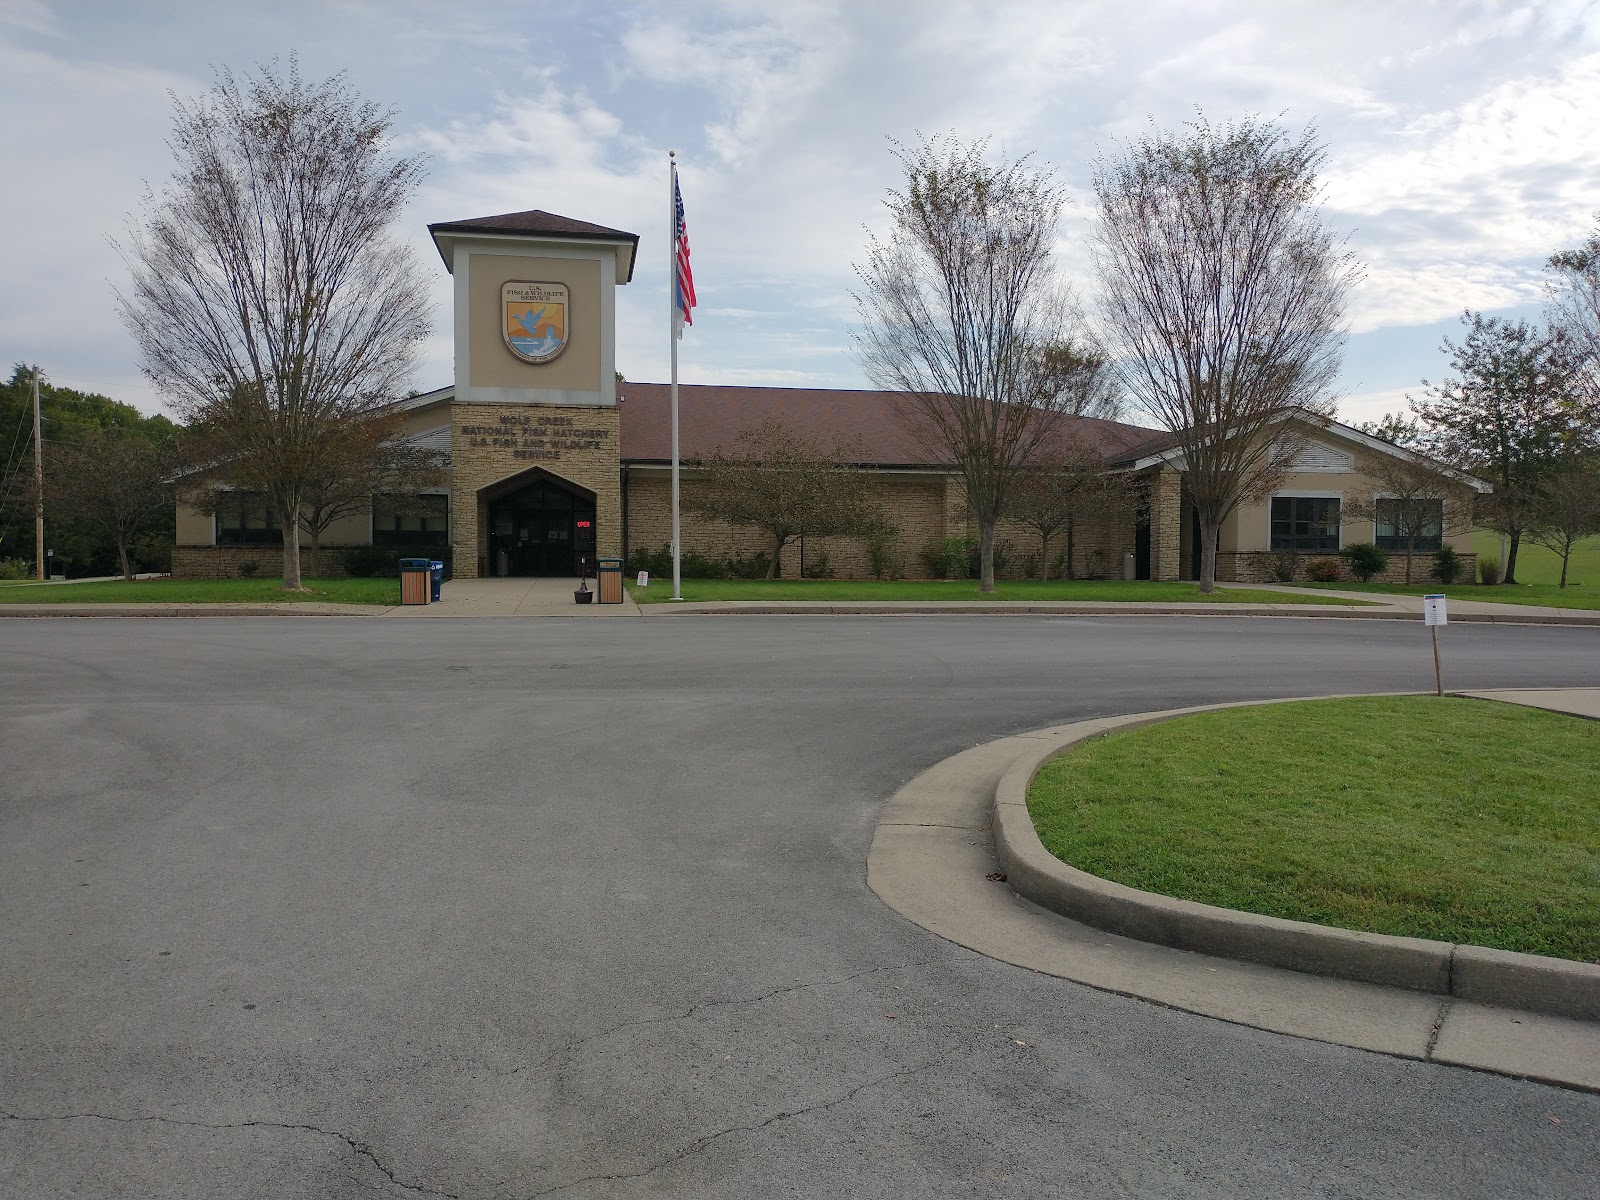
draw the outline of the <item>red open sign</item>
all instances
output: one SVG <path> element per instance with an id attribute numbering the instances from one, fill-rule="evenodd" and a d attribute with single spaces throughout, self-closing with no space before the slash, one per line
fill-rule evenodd
<path id="1" fill-rule="evenodd" d="M 591 528 L 592 524 L 590 521 L 585 520 L 581 520 L 576 523 L 578 529 L 586 529 Z"/>

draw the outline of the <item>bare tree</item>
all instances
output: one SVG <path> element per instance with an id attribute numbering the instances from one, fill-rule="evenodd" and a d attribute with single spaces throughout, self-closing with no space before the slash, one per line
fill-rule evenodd
<path id="1" fill-rule="evenodd" d="M 1551 274 L 1547 284 L 1548 322 L 1552 327 L 1561 329 L 1576 351 L 1580 363 L 1574 379 L 1575 390 L 1592 410 L 1600 411 L 1600 214 L 1596 214 L 1596 227 L 1579 247 L 1552 255 L 1546 264 Z"/>
<path id="2" fill-rule="evenodd" d="M 1214 589 L 1217 530 L 1240 503 L 1264 496 L 1286 472 L 1308 428 L 1334 411 L 1329 390 L 1339 369 L 1345 298 L 1360 270 L 1319 219 L 1317 174 L 1327 155 L 1310 128 L 1296 141 L 1274 122 L 1250 118 L 1218 128 L 1200 117 L 1180 134 L 1156 129 L 1095 167 L 1094 188 L 1100 211 L 1095 254 L 1106 320 L 1116 344 L 1117 363 L 1126 391 L 1172 434 L 1201 530 L 1200 589 Z"/>
<path id="3" fill-rule="evenodd" d="M 1390 528 L 1395 539 L 1403 542 L 1406 558 L 1404 583 L 1411 584 L 1417 543 L 1464 532 L 1473 528 L 1472 493 L 1457 473 L 1416 453 L 1393 454 L 1366 452 L 1357 457 L 1356 470 L 1376 484 L 1375 494 L 1347 496 L 1343 503 L 1343 518 L 1371 519 Z"/>
<path id="4" fill-rule="evenodd" d="M 1019 477 L 1008 504 L 1007 516 L 1037 534 L 1040 540 L 1039 580 L 1048 580 L 1049 542 L 1062 531 L 1067 534 L 1065 575 L 1072 579 L 1072 530 L 1086 522 L 1106 524 L 1132 512 L 1134 500 L 1127 475 L 1109 471 L 1100 455 L 1088 445 L 1074 443 L 1051 466 L 1030 468 Z"/>
<path id="5" fill-rule="evenodd" d="M 384 496 L 396 513 L 408 515 L 425 511 L 419 498 L 424 489 L 439 486 L 446 481 L 448 462 L 444 455 L 404 438 L 402 420 L 397 416 L 385 415 L 344 424 L 332 433 L 308 479 L 300 513 L 300 526 L 310 539 L 310 564 L 312 576 L 319 574 L 322 537 L 336 520 L 368 511 L 375 496 Z"/>
<path id="6" fill-rule="evenodd" d="M 870 534 L 881 520 L 871 481 L 856 467 L 862 457 L 843 446 L 828 447 L 774 417 L 742 431 L 735 450 L 718 452 L 694 465 L 705 474 L 686 499 L 686 506 L 702 515 L 756 528 L 770 538 L 771 556 L 766 579 L 778 578 L 784 547 L 802 536 L 862 536 Z"/>
<path id="7" fill-rule="evenodd" d="M 284 531 L 283 587 L 300 589 L 297 529 L 304 504 L 342 425 L 377 412 L 403 391 L 419 344 L 430 332 L 425 286 L 410 250 L 388 231 L 421 176 L 420 159 L 390 156 L 386 139 L 392 115 L 358 100 L 341 75 L 318 84 L 305 83 L 293 58 L 285 74 L 273 66 L 243 80 L 224 70 L 206 97 L 176 104 L 172 145 L 178 169 L 163 194 L 147 196 L 142 221 L 131 220 L 123 251 L 133 282 L 118 298 L 121 316 L 140 348 L 142 370 L 185 420 L 205 425 L 232 469 L 254 481 L 275 509 Z"/>
<path id="8" fill-rule="evenodd" d="M 1544 482 L 1572 455 L 1594 445 L 1597 427 L 1574 396 L 1573 379 L 1578 359 L 1563 328 L 1542 331 L 1528 322 L 1490 318 L 1468 311 L 1462 318 L 1468 332 L 1460 344 L 1444 339 L 1453 375 L 1437 385 L 1427 384 L 1427 398 L 1412 401 L 1412 408 L 1427 426 L 1427 446 L 1436 458 L 1465 466 L 1494 485 L 1494 492 L 1478 504 L 1477 524 L 1507 535 L 1509 546 L 1504 584 L 1513 584 L 1521 538 L 1537 524 Z"/>
<path id="9" fill-rule="evenodd" d="M 1574 457 L 1544 482 L 1529 534 L 1532 540 L 1561 557 L 1560 589 L 1567 585 L 1570 556 L 1579 541 L 1600 533 L 1600 461 L 1590 455 Z"/>
<path id="10" fill-rule="evenodd" d="M 1113 416 L 1117 394 L 1107 386 L 1103 359 L 1075 326 L 1071 304 L 1053 276 L 1052 251 L 1064 195 L 1050 173 L 1033 170 L 1027 157 L 995 166 L 986 161 L 986 142 L 965 146 L 947 137 L 893 149 L 907 177 L 903 188 L 887 195 L 892 227 L 886 239 L 870 237 L 866 263 L 856 267 L 863 288 L 855 297 L 861 324 L 856 347 L 867 374 L 881 387 L 902 393 L 911 422 L 929 448 L 958 472 L 980 540 L 980 592 L 993 592 L 995 530 L 1019 473 L 1032 466 L 1045 440 L 1060 434 L 1060 418 L 1067 415 Z"/>
<path id="11" fill-rule="evenodd" d="M 122 576 L 130 581 L 134 575 L 130 550 L 136 538 L 159 527 L 172 502 L 171 477 L 177 460 L 171 440 L 153 439 L 128 430 L 100 429 L 85 432 L 78 442 L 52 447 L 45 476 L 47 497 L 68 516 L 100 531 L 114 543 Z"/>

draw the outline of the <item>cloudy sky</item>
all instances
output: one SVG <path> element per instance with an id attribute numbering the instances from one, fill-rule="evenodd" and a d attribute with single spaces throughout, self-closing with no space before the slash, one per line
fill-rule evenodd
<path id="1" fill-rule="evenodd" d="M 424 390 L 450 382 L 449 279 L 427 239 L 425 224 L 536 207 L 641 233 L 641 263 L 619 306 L 618 367 L 632 380 L 666 378 L 666 149 L 679 151 L 700 302 L 681 362 L 685 382 L 864 387 L 851 347 L 853 267 L 897 177 L 886 139 L 938 133 L 991 138 L 997 154 L 1032 152 L 1058 172 L 1073 199 L 1060 228 L 1059 263 L 1092 307 L 1086 248 L 1094 217 L 1088 186 L 1093 158 L 1154 122 L 1175 126 L 1199 108 L 1215 121 L 1249 113 L 1279 115 L 1294 131 L 1314 121 L 1328 147 L 1325 214 L 1366 266 L 1350 310 L 1342 409 L 1347 419 L 1375 417 L 1444 369 L 1438 346 L 1465 308 L 1536 317 L 1543 258 L 1582 239 L 1600 204 L 1600 2 L 1155 2 L 892 0 L 552 4 L 418 0 L 232 3 L 227 0 L 3 0 L 0 4 L 0 352 L 6 364 L 37 361 L 56 382 L 159 409 L 111 303 L 125 273 L 111 243 L 146 187 L 169 177 L 170 96 L 203 92 L 219 64 L 241 69 L 296 50 L 309 77 L 345 71 L 360 94 L 394 110 L 398 148 L 430 155 L 429 174 L 406 215 L 404 231 L 435 283 L 435 328 L 415 384 Z"/>

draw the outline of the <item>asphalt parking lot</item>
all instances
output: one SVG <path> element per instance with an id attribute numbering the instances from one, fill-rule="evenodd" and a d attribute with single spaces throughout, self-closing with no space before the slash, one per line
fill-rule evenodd
<path id="1" fill-rule="evenodd" d="M 944 942 L 890 911 L 865 885 L 865 855 L 882 801 L 929 764 L 989 738 L 1084 717 L 1225 700 L 1432 687 L 1432 655 L 1420 622 L 1207 618 L 683 617 L 668 621 L 275 618 L 19 620 L 0 623 L 0 887 L 6 919 L 0 927 L 0 1195 L 23 1197 L 949 1197 L 999 1194 L 1029 1197 L 1581 1197 L 1600 1193 L 1600 1096 L 1274 1035 L 1158 1007 L 1022 970 Z M 1441 639 L 1447 688 L 1593 686 L 1600 681 L 1600 628 L 1450 626 Z"/>

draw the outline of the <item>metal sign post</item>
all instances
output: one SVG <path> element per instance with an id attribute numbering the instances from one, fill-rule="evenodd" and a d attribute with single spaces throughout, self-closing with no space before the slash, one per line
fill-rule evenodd
<path id="1" fill-rule="evenodd" d="M 1442 681 L 1437 636 L 1437 628 L 1447 624 L 1446 599 L 1445 594 L 1433 594 L 1424 596 L 1424 617 L 1431 634 L 1436 678 L 1436 695 L 1442 697 Z"/>

